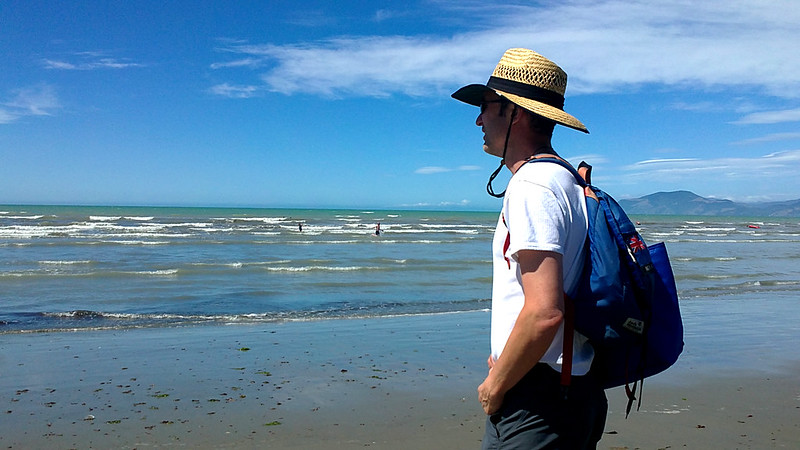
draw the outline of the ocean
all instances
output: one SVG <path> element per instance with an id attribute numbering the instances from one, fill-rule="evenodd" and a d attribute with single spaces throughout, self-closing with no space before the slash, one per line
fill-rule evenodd
<path id="1" fill-rule="evenodd" d="M 490 309 L 491 286 L 490 243 L 498 213 L 408 211 L 38 206 L 0 206 L 0 334 L 188 326 L 463 313 Z M 800 219 L 652 216 L 632 216 L 647 243 L 665 241 L 673 266 L 682 307 L 728 301 L 765 302 L 779 298 L 794 306 L 800 296 Z M 374 233 L 380 223 L 380 236 Z"/>

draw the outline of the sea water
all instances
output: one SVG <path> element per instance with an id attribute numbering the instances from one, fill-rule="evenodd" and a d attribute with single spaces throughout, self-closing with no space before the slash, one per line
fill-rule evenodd
<path id="1" fill-rule="evenodd" d="M 497 212 L 246 209 L 35 206 L 0 206 L 0 334 L 225 324 L 458 313 L 490 309 L 491 290 L 491 243 Z M 800 294 L 800 219 L 645 216 L 633 217 L 647 243 L 666 242 L 676 278 L 682 308 L 727 301 L 766 302 L 782 299 L 786 305 L 797 305 Z"/>
<path id="2" fill-rule="evenodd" d="M 489 245 L 495 214 L 405 211 L 160 208 L 62 207 L 6 207 L 0 209 L 0 332 L 190 325 L 208 323 L 232 323 L 457 312 L 487 308 L 490 287 Z"/>

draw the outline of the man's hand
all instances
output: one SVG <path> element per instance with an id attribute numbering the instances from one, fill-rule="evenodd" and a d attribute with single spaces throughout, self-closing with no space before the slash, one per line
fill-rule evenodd
<path id="1" fill-rule="evenodd" d="M 492 393 L 490 377 L 487 378 L 478 388 L 478 398 L 486 414 L 489 415 L 493 414 L 501 408 L 504 398 L 504 394 L 497 395 Z"/>
<path id="2" fill-rule="evenodd" d="M 498 410 L 502 404 L 503 397 L 500 397 L 499 400 L 493 400 L 488 390 L 488 378 L 478 387 L 478 396 L 482 406 L 487 415 L 492 414 Z M 495 364 L 494 358 L 490 355 L 487 361 L 487 363 L 490 373 Z"/>

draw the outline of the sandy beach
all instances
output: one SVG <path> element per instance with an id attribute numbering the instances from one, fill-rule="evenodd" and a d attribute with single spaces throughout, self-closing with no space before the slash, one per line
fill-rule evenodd
<path id="1" fill-rule="evenodd" d="M 485 419 L 475 399 L 475 388 L 483 378 L 487 339 L 488 311 L 426 316 L 316 321 L 273 324 L 140 329 L 123 331 L 14 334 L 0 336 L 0 395 L 3 417 L 0 423 L 0 445 L 4 448 L 232 448 L 321 449 L 326 448 L 439 449 L 479 448 Z M 790 355 L 765 367 L 750 363 L 734 370 L 726 363 L 702 364 L 703 357 L 689 343 L 707 344 L 702 336 L 688 336 L 685 356 L 673 369 L 646 382 L 641 410 L 624 419 L 625 395 L 618 389 L 608 391 L 610 409 L 606 432 L 598 448 L 797 448 L 800 443 L 800 364 Z"/>

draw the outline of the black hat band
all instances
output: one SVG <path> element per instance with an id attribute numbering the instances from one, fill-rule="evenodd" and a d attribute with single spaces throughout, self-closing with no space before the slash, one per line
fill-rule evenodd
<path id="1" fill-rule="evenodd" d="M 492 89 L 516 95 L 529 99 L 541 102 L 559 109 L 563 110 L 564 102 L 564 97 L 557 93 L 540 87 L 492 76 L 487 83 L 486 86 Z"/>

